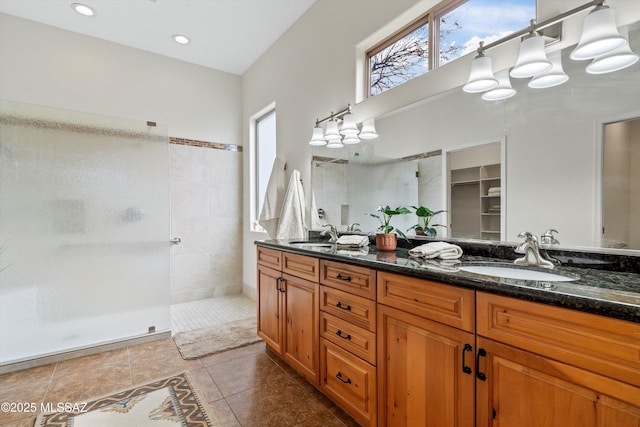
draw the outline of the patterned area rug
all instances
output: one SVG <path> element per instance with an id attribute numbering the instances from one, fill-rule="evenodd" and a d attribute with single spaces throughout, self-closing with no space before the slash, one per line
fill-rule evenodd
<path id="1" fill-rule="evenodd" d="M 191 331 L 177 333 L 173 338 L 183 359 L 194 359 L 247 345 L 261 341 L 257 334 L 256 316 L 251 318 L 226 323 L 218 326 L 203 328 Z"/>
<path id="2" fill-rule="evenodd" d="M 187 372 L 157 381 L 105 397 L 94 399 L 85 403 L 80 403 L 71 411 L 56 412 L 47 414 L 40 414 L 34 426 L 45 427 L 95 427 L 99 426 L 136 427 L 154 426 L 162 427 L 166 426 L 197 427 L 214 427 L 219 425 L 210 410 L 208 414 L 203 406 L 205 401 L 201 399 L 189 380 Z"/>

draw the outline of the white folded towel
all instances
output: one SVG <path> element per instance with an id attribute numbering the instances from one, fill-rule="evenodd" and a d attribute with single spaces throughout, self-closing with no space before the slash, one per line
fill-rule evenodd
<path id="1" fill-rule="evenodd" d="M 490 187 L 488 190 L 488 194 L 495 193 L 497 193 L 501 192 L 501 187 Z"/>
<path id="2" fill-rule="evenodd" d="M 438 258 L 443 259 L 457 259 L 461 257 L 463 253 L 462 249 L 457 245 L 452 244 L 445 242 L 431 242 L 414 248 L 409 250 L 409 256 L 420 257 L 430 259 Z"/>
<path id="3" fill-rule="evenodd" d="M 369 251 L 369 247 L 367 246 L 363 246 L 365 247 L 352 248 L 348 247 L 344 247 L 344 249 L 338 249 L 336 252 L 337 254 L 351 257 L 358 256 L 363 256 L 367 255 Z"/>
<path id="4" fill-rule="evenodd" d="M 336 242 L 336 244 L 340 246 L 357 247 L 363 247 L 369 245 L 369 240 L 368 236 L 354 235 L 344 235 L 340 236 Z"/>
<path id="5" fill-rule="evenodd" d="M 426 269 L 444 272 L 459 272 L 458 266 L 462 263 L 456 259 L 445 260 L 421 259 L 414 259 L 414 261 L 418 266 Z"/>

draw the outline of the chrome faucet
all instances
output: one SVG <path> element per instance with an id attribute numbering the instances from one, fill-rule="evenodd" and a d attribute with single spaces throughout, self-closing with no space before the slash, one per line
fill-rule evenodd
<path id="1" fill-rule="evenodd" d="M 327 230 L 323 230 L 320 234 L 324 236 L 328 234 L 330 238 L 329 241 L 332 242 L 336 242 L 338 239 L 338 234 L 337 229 L 334 225 L 328 224 L 324 224 L 323 227 L 329 227 L 329 229 Z"/>
<path id="2" fill-rule="evenodd" d="M 513 264 L 524 265 L 528 265 L 554 269 L 554 263 L 543 256 L 540 252 L 537 237 L 527 231 L 521 233 L 517 236 L 525 240 L 517 246 L 515 250 L 516 253 L 523 254 L 524 256 L 515 260 Z"/>
<path id="3" fill-rule="evenodd" d="M 561 243 L 555 238 L 554 233 L 558 233 L 558 231 L 554 229 L 548 229 L 540 236 L 541 240 L 540 244 L 551 245 L 558 245 Z"/>
<path id="4" fill-rule="evenodd" d="M 361 232 L 361 229 L 359 228 L 360 224 L 358 223 L 353 223 L 349 225 L 348 224 L 346 231 L 349 232 Z"/>

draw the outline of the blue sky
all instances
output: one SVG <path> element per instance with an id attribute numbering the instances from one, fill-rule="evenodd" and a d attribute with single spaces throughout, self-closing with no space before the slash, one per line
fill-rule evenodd
<path id="1" fill-rule="evenodd" d="M 470 0 L 447 16 L 455 16 L 462 28 L 454 32 L 448 40 L 459 46 L 464 46 L 462 55 L 477 50 L 479 41 L 484 40 L 487 44 L 508 34 L 529 26 L 529 20 L 535 18 L 535 0 Z"/>

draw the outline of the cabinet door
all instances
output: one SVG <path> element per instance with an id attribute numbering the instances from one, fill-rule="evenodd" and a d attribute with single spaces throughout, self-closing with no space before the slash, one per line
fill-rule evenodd
<path id="1" fill-rule="evenodd" d="M 317 384 L 319 341 L 319 284 L 285 274 L 284 289 L 285 309 L 286 311 L 284 357 L 293 367 L 315 384 Z"/>
<path id="2" fill-rule="evenodd" d="M 479 370 L 487 376 L 485 381 L 477 380 L 477 426 L 498 426 L 503 427 L 516 426 L 539 427 L 640 427 L 640 388 L 581 369 L 560 363 L 544 357 L 479 337 L 477 346 L 486 352 L 486 356 L 480 358 Z"/>
<path id="3" fill-rule="evenodd" d="M 474 423 L 475 378 L 472 371 L 474 335 L 430 320 L 385 306 L 378 305 L 378 362 L 379 418 L 384 426 L 472 427 Z"/>
<path id="4" fill-rule="evenodd" d="M 258 335 L 275 351 L 280 354 L 282 353 L 283 334 L 283 307 L 281 295 L 282 284 L 281 272 L 258 264 L 257 273 L 258 301 L 257 325 L 258 323 Z"/>

